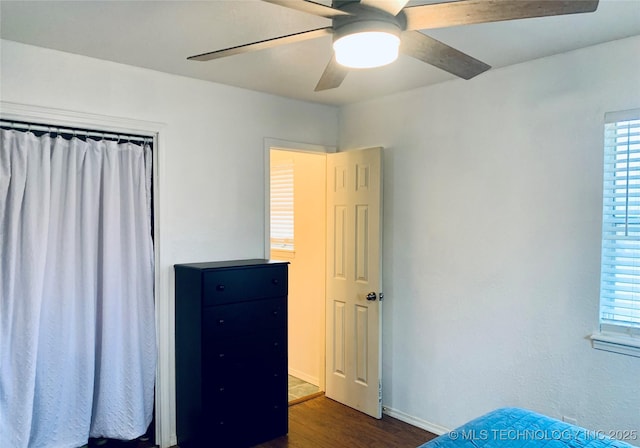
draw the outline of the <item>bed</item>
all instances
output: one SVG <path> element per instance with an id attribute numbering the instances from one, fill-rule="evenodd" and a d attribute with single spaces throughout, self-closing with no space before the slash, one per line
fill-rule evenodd
<path id="1" fill-rule="evenodd" d="M 422 445 L 417 448 L 584 448 L 635 448 L 624 440 L 638 444 L 640 437 L 639 431 L 633 429 L 614 431 L 592 431 L 530 411 L 518 408 L 502 408 L 488 413 L 465 424 Z"/>

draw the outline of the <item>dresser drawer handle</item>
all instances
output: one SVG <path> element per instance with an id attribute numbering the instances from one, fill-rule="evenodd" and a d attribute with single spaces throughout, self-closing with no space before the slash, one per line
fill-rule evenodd
<path id="1" fill-rule="evenodd" d="M 272 280 L 272 284 L 277 285 L 279 284 L 279 279 L 275 278 L 273 279 Z"/>
<path id="2" fill-rule="evenodd" d="M 216 290 L 218 291 L 222 291 L 221 292 L 225 290 L 225 285 L 223 284 L 219 284 L 216 286 Z"/>

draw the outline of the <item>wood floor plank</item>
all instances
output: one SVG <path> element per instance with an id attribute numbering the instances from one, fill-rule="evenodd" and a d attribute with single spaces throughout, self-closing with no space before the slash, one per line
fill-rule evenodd
<path id="1" fill-rule="evenodd" d="M 357 448 L 414 448 L 437 436 L 426 431 L 385 415 L 380 421 L 325 397 L 319 397 L 289 407 L 289 434 L 257 446 L 254 448 L 338 448 L 342 447 Z"/>

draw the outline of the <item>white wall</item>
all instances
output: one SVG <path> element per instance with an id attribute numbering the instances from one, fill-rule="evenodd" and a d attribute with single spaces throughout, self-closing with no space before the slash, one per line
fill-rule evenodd
<path id="1" fill-rule="evenodd" d="M 0 100 L 92 114 L 162 123 L 158 186 L 161 200 L 156 211 L 161 219 L 155 236 L 161 251 L 160 307 L 173 313 L 173 263 L 244 258 L 261 258 L 264 253 L 264 139 L 268 138 L 332 146 L 336 144 L 338 115 L 337 108 L 301 102 L 249 91 L 1 40 Z M 167 328 L 161 328 L 161 368 L 172 370 L 173 314 L 167 317 Z M 172 387 L 158 392 L 163 397 L 173 401 L 172 372 L 166 383 Z M 170 405 L 166 412 L 173 413 L 175 407 Z"/>
<path id="2" fill-rule="evenodd" d="M 451 428 L 499 406 L 523 406 L 555 417 L 568 416 L 594 430 L 640 430 L 640 359 L 592 349 L 588 337 L 597 327 L 598 314 L 603 124 L 604 112 L 640 107 L 640 36 L 489 72 L 471 81 L 455 81 L 342 108 L 339 147 L 385 146 L 383 404 L 400 415 L 416 417 L 416 421 Z"/>

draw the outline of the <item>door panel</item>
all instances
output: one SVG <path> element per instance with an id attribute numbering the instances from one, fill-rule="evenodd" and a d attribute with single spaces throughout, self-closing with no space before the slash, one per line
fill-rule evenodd
<path id="1" fill-rule="evenodd" d="M 382 184 L 381 148 L 329 154 L 327 160 L 327 275 L 327 353 L 326 396 L 375 417 L 381 418 L 381 303 L 377 300 L 367 300 L 367 295 L 372 292 L 378 295 L 381 290 L 381 195 Z"/>
<path id="2" fill-rule="evenodd" d="M 331 373 L 344 377 L 345 371 L 345 355 L 346 351 L 345 348 L 346 344 L 345 337 L 345 303 L 337 300 L 333 302 L 334 308 L 333 319 L 334 319 L 332 340 L 333 342 L 333 369 Z"/>

